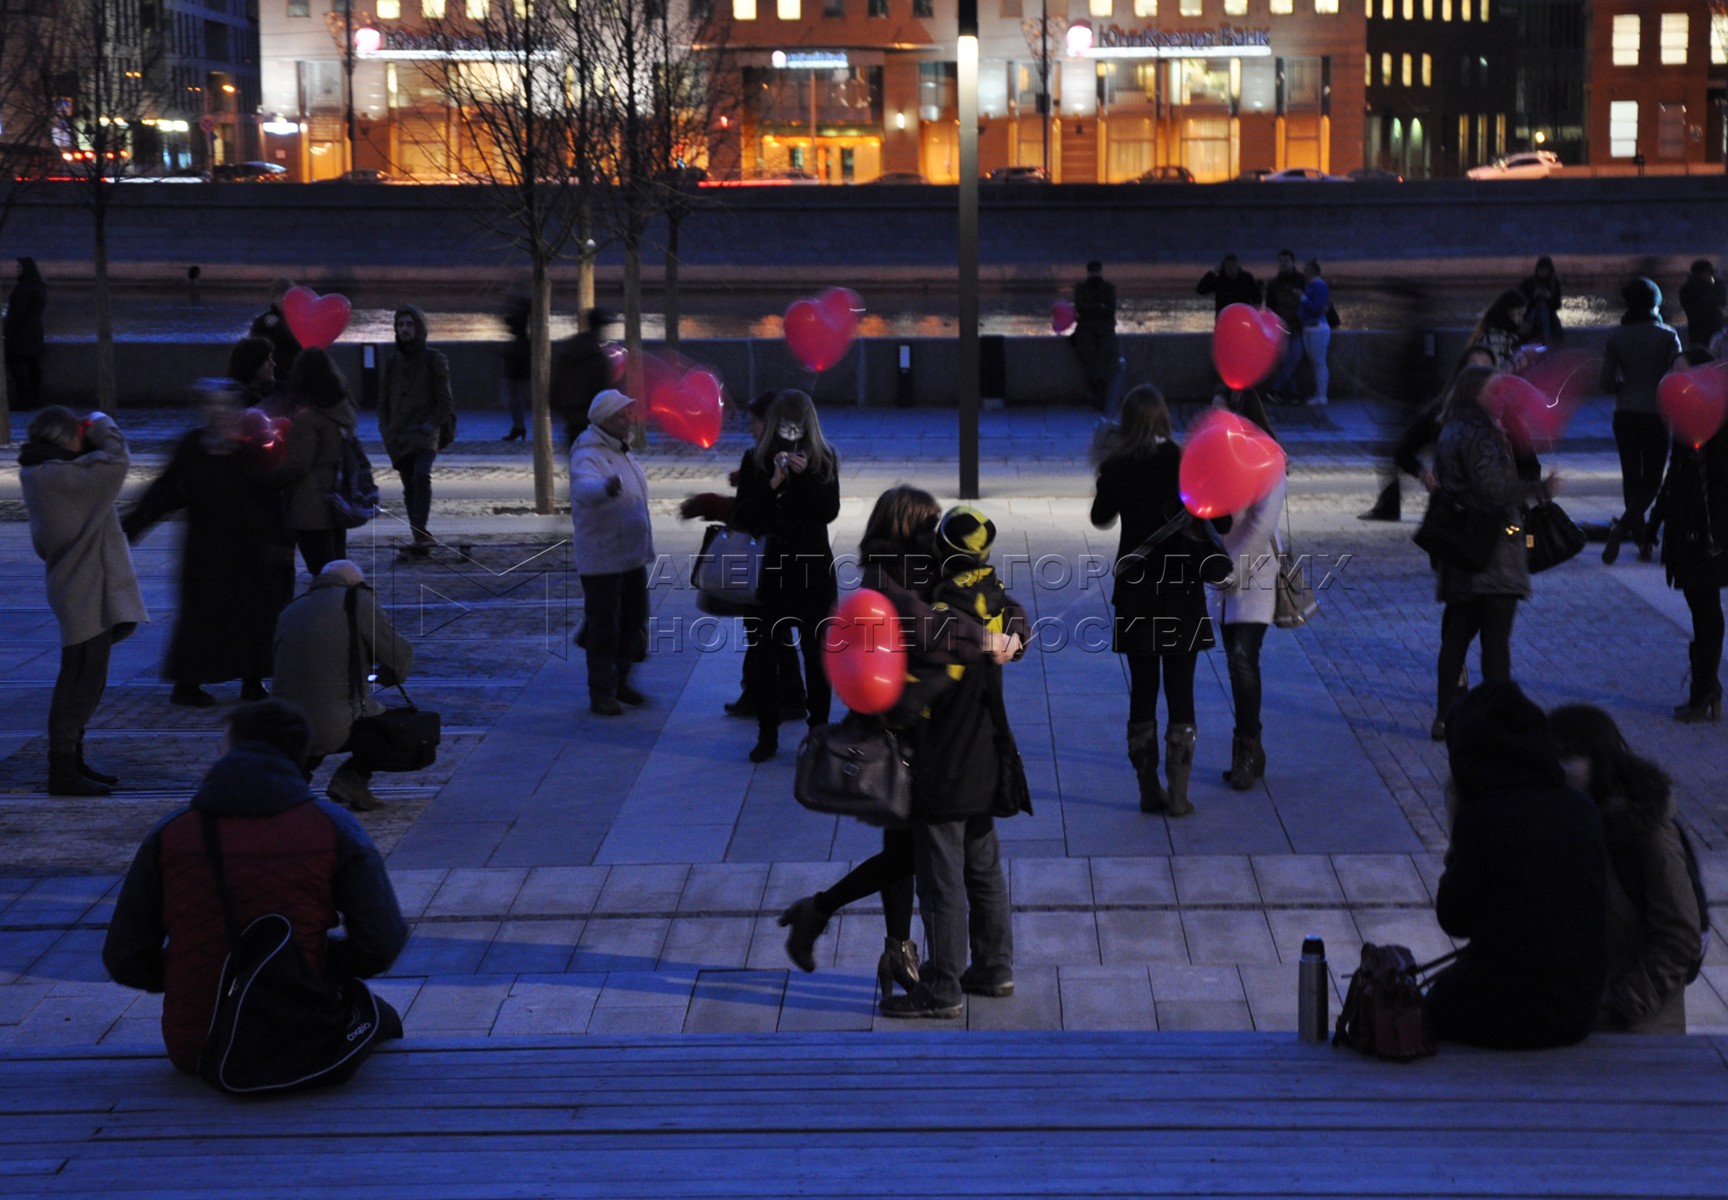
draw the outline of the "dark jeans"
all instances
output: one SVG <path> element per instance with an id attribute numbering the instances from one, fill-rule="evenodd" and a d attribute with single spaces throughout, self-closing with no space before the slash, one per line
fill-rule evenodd
<path id="1" fill-rule="evenodd" d="M 1466 603 L 1446 605 L 1443 610 L 1438 665 L 1437 715 L 1444 718 L 1457 697 L 1459 677 L 1464 669 L 1470 643 L 1480 636 L 1481 682 L 1509 682 L 1511 678 L 1510 640 L 1518 602 L 1514 595 L 1479 596 Z"/>
<path id="2" fill-rule="evenodd" d="M 646 657 L 648 606 L 647 570 L 645 566 L 621 573 L 580 576 L 584 595 L 584 624 L 579 638 L 586 652 L 588 687 L 592 698 L 615 698 L 618 685 L 623 682 L 632 666 Z"/>
<path id="3" fill-rule="evenodd" d="M 436 455 L 435 451 L 417 451 L 392 460 L 392 466 L 400 477 L 404 492 L 404 501 L 407 517 L 416 542 L 433 540 L 426 531 L 432 497 L 431 486 L 431 474 Z"/>
<path id="4" fill-rule="evenodd" d="M 52 692 L 47 724 L 51 754 L 72 753 L 104 695 L 114 633 L 110 629 L 90 639 L 61 649 L 59 672 Z"/>
<path id="5" fill-rule="evenodd" d="M 1175 654 L 1127 656 L 1130 680 L 1129 725 L 1153 722 L 1157 719 L 1157 701 L 1161 674 L 1170 723 L 1174 725 L 1195 723 L 1194 681 L 1198 657 L 1197 652 Z"/>
<path id="6" fill-rule="evenodd" d="M 1261 649 L 1268 626 L 1257 623 L 1230 623 L 1223 626 L 1223 643 L 1226 653 L 1235 713 L 1235 733 L 1240 736 L 1257 737 L 1261 732 L 1262 686 L 1260 664 Z"/>
<path id="7" fill-rule="evenodd" d="M 746 692 L 761 728 L 778 727 L 782 702 L 789 698 L 781 693 L 781 660 L 796 638 L 804 666 L 804 690 L 809 724 L 827 724 L 831 709 L 831 688 L 823 667 L 820 622 L 827 617 L 830 604 L 825 598 L 818 603 L 794 607 L 768 606 L 760 616 L 745 617 L 745 635 L 750 646 L 772 645 L 746 654 Z"/>
<path id="8" fill-rule="evenodd" d="M 937 1004 L 959 1004 L 963 997 L 959 976 L 966 968 L 969 949 L 972 966 L 983 972 L 1012 974 L 1013 954 L 1010 908 L 993 818 L 987 815 L 914 826 L 917 891 L 925 929 L 927 960 L 921 971 L 921 984 Z"/>
<path id="9" fill-rule="evenodd" d="M 1284 353 L 1269 386 L 1271 391 L 1286 397 L 1293 396 L 1295 389 L 1297 372 L 1304 358 L 1304 349 L 1300 329 L 1293 330 L 1287 340 Z"/>
<path id="10" fill-rule="evenodd" d="M 1080 325 L 1071 336 L 1071 344 L 1079 360 L 1094 407 L 1101 411 L 1106 407 L 1112 381 L 1117 371 L 1119 355 L 1117 334 L 1111 329 L 1090 329 Z"/>
<path id="11" fill-rule="evenodd" d="M 23 411 L 35 408 L 41 404 L 42 370 L 42 360 L 39 354 L 13 352 L 9 347 L 5 354 L 5 367 L 8 379 L 8 404 L 12 411 Z"/>
<path id="12" fill-rule="evenodd" d="M 315 578 L 328 563 L 346 557 L 347 530 L 342 528 L 294 531 L 294 539 L 309 573 Z"/>
<path id="13" fill-rule="evenodd" d="M 915 837 L 912 829 L 883 829 L 881 851 L 860 863 L 829 889 L 816 893 L 814 903 L 819 910 L 830 917 L 842 907 L 873 894 L 880 894 L 882 901 L 886 936 L 898 941 L 910 940 L 913 910 L 915 865 Z"/>
<path id="14" fill-rule="evenodd" d="M 1658 495 L 1671 437 L 1657 414 L 1617 412 L 1613 415 L 1612 426 L 1621 464 L 1624 511 L 1621 521 L 1628 537 L 1641 542 L 1646 536 L 1646 513 Z"/>
<path id="15" fill-rule="evenodd" d="M 1720 590 L 1714 587 L 1684 589 L 1683 594 L 1691 614 L 1693 627 L 1692 666 L 1694 678 L 1693 689 L 1695 694 L 1702 695 L 1715 691 L 1724 642 L 1725 622 Z"/>

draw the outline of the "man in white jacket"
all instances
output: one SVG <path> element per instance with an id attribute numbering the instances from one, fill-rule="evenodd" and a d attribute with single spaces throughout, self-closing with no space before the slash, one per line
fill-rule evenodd
<path id="1" fill-rule="evenodd" d="M 596 395 L 588 410 L 589 426 L 574 443 L 570 456 L 574 557 L 584 593 L 585 620 L 577 641 L 585 648 L 591 712 L 604 716 L 621 715 L 623 705 L 640 705 L 646 698 L 626 682 L 631 668 L 647 656 L 648 568 L 654 557 L 645 472 L 629 450 L 634 400 L 613 388 Z"/>

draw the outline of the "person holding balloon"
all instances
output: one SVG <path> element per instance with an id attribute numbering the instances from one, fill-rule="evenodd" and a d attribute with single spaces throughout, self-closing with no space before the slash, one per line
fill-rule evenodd
<path id="1" fill-rule="evenodd" d="M 328 498 L 335 485 L 345 435 L 354 435 L 358 418 L 344 377 L 323 348 L 307 348 L 298 353 L 288 374 L 285 402 L 292 416 L 277 480 L 287 491 L 287 525 L 309 574 L 316 579 L 328 562 L 346 558 L 347 529 L 334 519 Z"/>
<path id="2" fill-rule="evenodd" d="M 268 696 L 262 680 L 271 675 L 275 621 L 293 594 L 293 544 L 287 528 L 284 498 L 272 467 L 278 429 L 259 410 L 241 408 L 241 391 L 220 385 L 203 390 L 204 423 L 182 435 L 165 469 L 155 478 L 120 524 L 133 545 L 152 527 L 175 512 L 185 512 L 188 520 L 181 549 L 179 606 L 162 673 L 172 684 L 171 704 L 206 708 L 218 702 L 202 685 L 241 679 L 241 700 L 254 702 Z"/>
<path id="3" fill-rule="evenodd" d="M 790 646 L 795 635 L 804 657 L 807 721 L 814 726 L 828 723 L 832 695 L 822 668 L 821 625 L 836 600 L 834 561 L 827 528 L 840 513 L 839 458 L 824 438 L 812 399 L 803 391 L 788 388 L 778 393 L 763 417 L 763 429 L 756 445 L 745 453 L 739 466 L 737 492 L 729 521 L 733 527 L 766 538 L 758 585 L 759 614 L 745 618 L 746 636 L 752 646 Z M 747 658 L 746 694 L 758 722 L 758 740 L 748 756 L 752 762 L 765 762 L 777 754 L 782 701 L 779 691 L 779 652 L 760 650 Z"/>
<path id="4" fill-rule="evenodd" d="M 1451 503 L 1473 513 L 1495 515 L 1502 529 L 1484 566 L 1478 570 L 1446 561 L 1438 563 L 1437 598 L 1444 606 L 1437 663 L 1437 706 L 1430 737 L 1445 741 L 1448 715 L 1459 694 L 1470 643 L 1480 638 L 1481 678 L 1484 683 L 1511 682 L 1511 636 L 1518 602 L 1531 596 L 1531 577 L 1521 528 L 1524 508 L 1558 494 L 1561 481 L 1555 472 L 1544 480 L 1527 477 L 1535 459 L 1529 455 L 1523 472 L 1514 446 L 1500 420 L 1485 402 L 1485 394 L 1499 374 L 1485 366 L 1470 366 L 1456 374 L 1443 407 L 1441 431 L 1433 468 L 1437 486 L 1429 503 Z"/>
<path id="5" fill-rule="evenodd" d="M 1721 549 L 1728 541 L 1728 433 L 1720 429 L 1697 445 L 1676 433 L 1664 478 L 1654 508 L 1662 516 L 1661 558 L 1668 586 L 1682 592 L 1693 621 L 1693 637 L 1688 647 L 1689 685 L 1687 700 L 1673 710 L 1675 719 L 1687 724 L 1720 718 L 1722 689 L 1719 679 L 1725 624 L 1720 590 L 1728 583 L 1728 557 Z M 1686 366 L 1698 367 L 1713 361 L 1706 351 L 1692 346 L 1682 356 Z"/>
<path id="6" fill-rule="evenodd" d="M 1197 735 L 1193 687 L 1199 651 L 1212 649 L 1214 637 L 1193 540 L 1165 532 L 1185 510 L 1179 482 L 1182 451 L 1173 438 L 1170 413 L 1158 388 L 1140 384 L 1123 397 L 1120 430 L 1099 465 L 1090 520 L 1097 529 L 1122 522 L 1112 601 L 1114 612 L 1112 648 L 1127 660 L 1130 683 L 1126 746 L 1138 780 L 1141 812 L 1184 816 L 1194 811 L 1187 789 Z M 1168 727 L 1164 739 L 1168 788 L 1159 782 L 1157 699 L 1161 682 L 1168 711 Z"/>
<path id="7" fill-rule="evenodd" d="M 1274 615 L 1277 577 L 1279 570 L 1277 527 L 1286 502 L 1287 477 L 1281 468 L 1266 494 L 1232 515 L 1230 530 L 1222 536 L 1224 549 L 1236 565 L 1232 579 L 1222 587 L 1207 590 L 1210 616 L 1222 633 L 1235 715 L 1230 768 L 1222 776 L 1236 791 L 1246 791 L 1265 774 L 1266 759 L 1261 736 L 1262 685 L 1260 659 L 1263 640 Z M 1238 390 L 1229 409 L 1250 421 L 1269 438 L 1273 437 L 1267 413 L 1257 389 Z"/>

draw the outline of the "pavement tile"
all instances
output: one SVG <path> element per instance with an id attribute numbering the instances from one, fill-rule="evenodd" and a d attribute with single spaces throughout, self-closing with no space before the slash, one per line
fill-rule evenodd
<path id="1" fill-rule="evenodd" d="M 965 1019 L 967 1029 L 987 1031 L 1015 1031 L 1055 1029 L 1063 1027 L 1059 972 L 1056 966 L 1022 965 L 1017 962 L 1015 968 L 1016 994 L 1006 998 L 968 997 Z M 916 1024 L 911 1022 L 891 1022 L 878 1018 L 877 1028 Z"/>
<path id="2" fill-rule="evenodd" d="M 64 926 L 79 922 L 108 894 L 117 880 L 112 875 L 96 876 L 73 875 L 44 877 L 35 881 L 26 891 L 11 902 L 0 915 L 0 924 L 15 927 L 41 927 Z"/>
<path id="3" fill-rule="evenodd" d="M 412 929 L 407 944 L 391 968 L 394 975 L 458 975 L 477 971 L 500 927 L 497 921 L 421 923 Z"/>
<path id="4" fill-rule="evenodd" d="M 551 1036 L 588 1033 L 600 989 L 596 977 L 561 974 L 541 975 L 527 974 L 516 977 L 498 1007 L 491 1031 L 493 1037 L 514 1037 Z"/>
<path id="5" fill-rule="evenodd" d="M 1142 964 L 1156 961 L 1189 963 L 1189 951 L 1181 915 L 1175 911 L 1107 910 L 1095 914 L 1102 962 L 1107 966 Z"/>
<path id="6" fill-rule="evenodd" d="M 76 982 L 107 984 L 109 976 L 101 960 L 101 953 L 106 934 L 106 930 L 71 929 L 57 937 L 47 951 L 32 963 L 22 977 L 28 981 L 49 983 Z"/>
<path id="7" fill-rule="evenodd" d="M 1196 964 L 1269 964 L 1278 962 L 1278 952 L 1272 941 L 1265 913 L 1259 910 L 1204 910 L 1184 909 L 1181 916 L 1191 961 Z"/>
<path id="8" fill-rule="evenodd" d="M 699 975 L 683 1026 L 684 1032 L 707 1033 L 770 1033 L 778 1026 L 787 980 L 786 971 L 703 971 Z"/>
<path id="9" fill-rule="evenodd" d="M 650 970 L 658 964 L 671 921 L 666 918 L 597 918 L 588 920 L 578 945 L 570 969 L 582 973 Z"/>
<path id="10" fill-rule="evenodd" d="M 424 915 L 428 917 L 500 917 L 509 911 L 528 874 L 525 868 L 488 868 L 452 868 L 425 908 Z"/>
<path id="11" fill-rule="evenodd" d="M 1090 907 L 1093 901 L 1093 890 L 1088 860 L 1084 859 L 1023 857 L 1014 859 L 1010 865 L 1010 898 L 1015 908 L 1063 907 Z"/>
<path id="12" fill-rule="evenodd" d="M 1348 909 L 1273 909 L 1266 912 L 1267 920 L 1281 963 L 1293 964 L 1299 960 L 1304 939 L 1312 935 L 1322 937 L 1329 961 L 1335 964 L 1346 963 L 1349 970 L 1354 970 L 1359 960 L 1362 938 L 1352 914 Z"/>
<path id="13" fill-rule="evenodd" d="M 1256 855 L 1251 860 L 1262 901 L 1268 906 L 1287 906 L 1291 905 L 1320 906 L 1343 903 L 1344 895 L 1330 860 L 1323 855 Z"/>
<path id="14" fill-rule="evenodd" d="M 1170 859 L 1162 857 L 1128 858 L 1095 857 L 1090 860 L 1094 903 L 1101 907 L 1122 905 L 1143 906 L 1176 904 L 1176 894 Z"/>
<path id="15" fill-rule="evenodd" d="M 411 921 L 416 920 L 424 914 L 426 907 L 441 886 L 448 872 L 441 868 L 391 868 L 389 873 L 393 889 L 404 918 Z"/>
<path id="16" fill-rule="evenodd" d="M 1255 1027 L 1249 1005 L 1240 1001 L 1185 1001 L 1165 1002 L 1161 1001 L 1156 1004 L 1158 1027 L 1161 1031 L 1252 1031 Z"/>
<path id="17" fill-rule="evenodd" d="M 691 867 L 676 909 L 682 913 L 756 913 L 760 907 L 770 871 L 767 864 L 735 863 L 698 863 Z"/>
<path id="18" fill-rule="evenodd" d="M 1418 871 L 1408 855 L 1374 855 L 1340 854 L 1333 856 L 1333 864 L 1348 901 L 1353 904 L 1432 904 L 1432 898 Z"/>
<path id="19" fill-rule="evenodd" d="M 876 982 L 873 974 L 848 971 L 820 972 L 812 976 L 792 969 L 787 974 L 777 1029 L 782 1032 L 841 1032 L 868 1031 L 873 1023 L 876 999 Z"/>
<path id="20" fill-rule="evenodd" d="M 1687 987 L 1685 1000 L 1687 1023 L 1688 1033 L 1721 1032 L 1728 1031 L 1728 1007 L 1710 980 L 1702 975 Z"/>
<path id="21" fill-rule="evenodd" d="M 1226 904 L 1259 905 L 1261 900 L 1251 860 L 1246 855 L 1223 855 L 1207 854 L 1173 858 L 1170 863 L 1178 897 L 1183 907 Z"/>
<path id="22" fill-rule="evenodd" d="M 1235 966 L 1196 966 L 1177 964 L 1153 963 L 1148 968 L 1154 999 L 1160 1005 L 1169 1002 L 1205 1002 L 1242 1001 L 1244 997 L 1240 975 Z"/>
<path id="23" fill-rule="evenodd" d="M 1100 963 L 1098 937 L 1094 914 L 1090 912 L 1013 912 L 1012 919 L 1015 964 L 1043 966 L 1096 965 Z"/>
<path id="24" fill-rule="evenodd" d="M 794 901 L 830 887 L 846 874 L 846 865 L 832 862 L 790 862 L 774 861 L 770 867 L 768 882 L 761 903 L 762 909 L 777 915 Z"/>
<path id="25" fill-rule="evenodd" d="M 90 991 L 67 995 L 51 994 L 43 998 L 17 1024 L 4 1027 L 12 1035 L 13 1045 L 37 1047 L 90 1045 L 99 1043 L 112 1025 L 122 1017 L 132 1002 L 132 995 L 124 989 L 112 987 L 99 991 Z"/>
<path id="26" fill-rule="evenodd" d="M 402 1014 L 407 1036 L 489 1036 L 502 1006 L 515 983 L 515 976 L 459 975 L 429 975 L 416 994 L 410 1008 Z"/>
<path id="27" fill-rule="evenodd" d="M 686 862 L 665 864 L 620 863 L 612 867 L 594 906 L 594 913 L 641 914 L 659 914 L 675 912 L 691 868 Z"/>
<path id="28" fill-rule="evenodd" d="M 687 968 L 675 971 L 625 970 L 609 972 L 604 978 L 604 985 L 597 1003 L 597 1009 L 658 1007 L 674 1007 L 682 1011 L 690 1002 L 692 991 L 701 972 L 700 968 Z"/>
<path id="29" fill-rule="evenodd" d="M 1404 945 L 1409 948 L 1418 962 L 1425 962 L 1448 953 L 1454 948 L 1451 941 L 1440 928 L 1431 911 L 1419 910 L 1362 909 L 1355 912 L 1355 920 L 1364 943 Z M 1356 963 L 1341 964 L 1346 972 L 1354 969 Z"/>
<path id="30" fill-rule="evenodd" d="M 610 868 L 597 866 L 539 866 L 531 869 L 515 897 L 510 912 L 510 916 L 564 915 L 585 915 L 591 912 L 607 878 Z"/>
<path id="31" fill-rule="evenodd" d="M 40 1001 L 46 997 L 52 988 L 52 984 L 37 982 L 27 983 L 14 983 L 0 987 L 0 1025 L 16 1025 L 28 1015 Z"/>
<path id="32" fill-rule="evenodd" d="M 556 974 L 567 970 L 585 926 L 582 920 L 542 920 L 538 921 L 508 920 L 501 923 L 477 969 L 480 974 Z"/>
<path id="33" fill-rule="evenodd" d="M 1059 986 L 1062 1008 L 1062 1027 L 1066 1030 L 1154 1030 L 1158 1027 L 1149 978 L 1145 966 L 1075 966 L 1059 968 Z"/>
<path id="34" fill-rule="evenodd" d="M 754 917 L 701 917 L 682 916 L 671 919 L 659 962 L 659 969 L 693 970 L 699 967 L 742 968 L 747 966 L 756 921 Z"/>

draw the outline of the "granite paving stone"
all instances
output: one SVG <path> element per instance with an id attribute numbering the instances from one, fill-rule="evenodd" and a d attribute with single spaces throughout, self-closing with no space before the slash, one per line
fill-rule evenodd
<path id="1" fill-rule="evenodd" d="M 1095 857 L 1090 860 L 1094 903 L 1100 907 L 1174 905 L 1177 900 L 1170 859 L 1166 857 Z"/>
<path id="2" fill-rule="evenodd" d="M 1249 858 L 1244 855 L 1202 854 L 1171 859 L 1171 867 L 1178 897 L 1183 907 L 1227 904 L 1258 905 L 1261 901 L 1256 877 Z"/>
<path id="3" fill-rule="evenodd" d="M 1353 904 L 1432 904 L 1432 898 L 1415 865 L 1407 855 L 1365 855 L 1341 854 L 1333 856 L 1333 864 L 1348 900 Z"/>
<path id="4" fill-rule="evenodd" d="M 1322 855 L 1257 855 L 1250 858 L 1261 899 L 1268 906 L 1306 905 L 1310 906 L 1343 904 L 1344 895 L 1330 860 Z"/>
<path id="5" fill-rule="evenodd" d="M 691 869 L 689 863 L 661 864 L 621 863 L 613 866 L 592 910 L 597 914 L 671 913 L 679 907 L 679 900 Z"/>
<path id="6" fill-rule="evenodd" d="M 1097 966 L 1100 962 L 1095 914 L 1088 912 L 1033 912 L 1017 911 L 1012 916 L 1015 964 L 1059 966 L 1079 964 Z"/>
<path id="7" fill-rule="evenodd" d="M 786 971 L 702 971 L 699 977 L 685 1017 L 683 1031 L 698 1033 L 771 1033 L 779 1024 L 782 1001 L 786 990 L 787 975 Z"/>
<path id="8" fill-rule="evenodd" d="M 1156 1030 L 1157 1022 L 1149 976 L 1143 966 L 1063 966 L 1058 969 L 1063 1028 L 1073 1030 Z"/>
<path id="9" fill-rule="evenodd" d="M 1095 914 L 1102 963 L 1108 967 L 1155 962 L 1189 962 L 1189 950 L 1181 915 L 1175 911 L 1105 910 Z"/>
<path id="10" fill-rule="evenodd" d="M 1017 908 L 1062 907 L 1090 907 L 1094 898 L 1088 859 L 1041 858 L 1017 858 L 1011 863 L 1008 875 L 1011 901 Z"/>
<path id="11" fill-rule="evenodd" d="M 477 969 L 480 974 L 548 974 L 564 972 L 568 968 L 585 927 L 583 920 L 507 920 L 501 923 Z"/>
<path id="12" fill-rule="evenodd" d="M 1059 972 L 1056 966 L 1022 965 L 1017 961 L 1015 968 L 1016 994 L 1006 998 L 968 997 L 966 1020 L 968 1029 L 1002 1031 L 1062 1028 L 1062 1011 Z M 882 1027 L 883 1021 L 878 1017 L 878 1027 Z"/>
<path id="13" fill-rule="evenodd" d="M 591 912 L 607 878 L 609 867 L 571 866 L 560 867 L 543 866 L 531 868 L 512 904 L 510 916 L 565 915 L 585 915 Z"/>
<path id="14" fill-rule="evenodd" d="M 509 911 L 527 875 L 526 868 L 457 868 L 448 872 L 443 882 L 424 910 L 426 917 L 460 916 L 501 916 Z"/>
<path id="15" fill-rule="evenodd" d="M 1277 949 L 1272 942 L 1265 913 L 1258 910 L 1225 910 L 1183 909 L 1181 918 L 1191 962 L 1198 964 L 1274 963 L 1278 961 Z"/>
<path id="16" fill-rule="evenodd" d="M 586 924 L 570 969 L 584 973 L 651 970 L 659 961 L 671 921 L 667 918 L 621 918 L 590 919 Z"/>
<path id="17" fill-rule="evenodd" d="M 500 1009 L 515 983 L 515 976 L 487 976 L 471 974 L 442 975 L 434 974 L 427 977 L 419 988 L 410 1007 L 402 1016 L 407 1036 L 438 1034 L 456 1036 L 489 1036 Z"/>
<path id="18" fill-rule="evenodd" d="M 601 989 L 598 977 L 563 974 L 521 974 L 514 979 L 498 1007 L 491 1034 L 500 1037 L 520 1037 L 578 1035 L 588 1033 Z"/>

